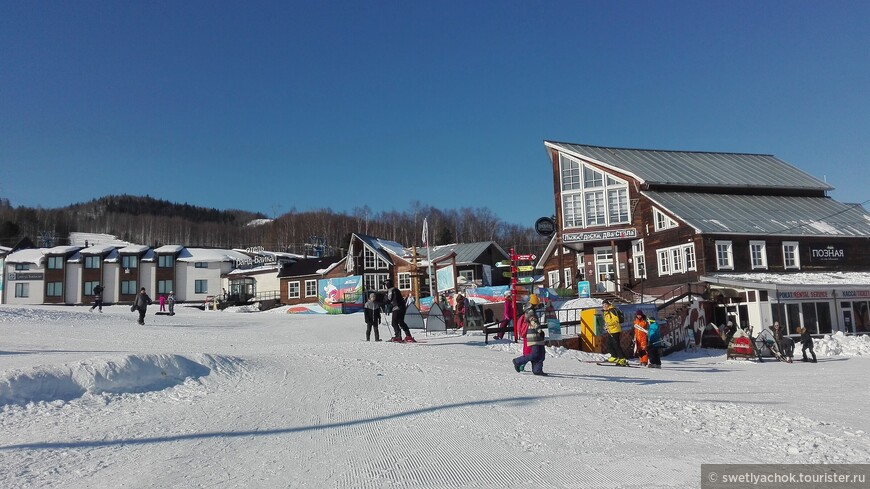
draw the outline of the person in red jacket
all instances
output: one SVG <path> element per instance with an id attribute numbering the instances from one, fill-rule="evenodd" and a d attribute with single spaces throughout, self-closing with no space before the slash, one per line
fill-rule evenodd
<path id="1" fill-rule="evenodd" d="M 516 319 L 515 316 L 514 305 L 510 291 L 506 291 L 504 295 L 505 299 L 503 312 L 504 318 L 499 325 L 500 328 L 507 328 L 510 323 L 515 323 Z M 496 339 L 501 339 L 504 337 L 504 333 L 502 332 L 496 335 Z"/>

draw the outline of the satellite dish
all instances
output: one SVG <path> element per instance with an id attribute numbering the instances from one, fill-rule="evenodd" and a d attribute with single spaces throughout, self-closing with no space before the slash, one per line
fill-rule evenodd
<path id="1" fill-rule="evenodd" d="M 130 272 L 130 268 L 125 268 L 125 269 L 124 273 L 127 274 L 131 273 Z"/>

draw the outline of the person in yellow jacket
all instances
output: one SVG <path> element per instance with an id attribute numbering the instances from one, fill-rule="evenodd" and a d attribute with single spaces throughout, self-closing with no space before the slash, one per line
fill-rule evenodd
<path id="1" fill-rule="evenodd" d="M 608 334 L 607 343 L 608 352 L 611 355 L 608 361 L 619 365 L 626 366 L 627 362 L 626 356 L 622 350 L 620 341 L 622 330 L 622 321 L 621 312 L 612 305 L 610 301 L 604 300 L 602 305 L 605 327 Z"/>

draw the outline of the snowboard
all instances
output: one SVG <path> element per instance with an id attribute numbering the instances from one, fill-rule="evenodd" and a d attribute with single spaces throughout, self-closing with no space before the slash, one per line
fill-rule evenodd
<path id="1" fill-rule="evenodd" d="M 161 312 L 157 311 L 159 312 L 155 312 L 155 315 L 160 315 L 171 316 L 175 314 L 173 313 L 165 312 Z"/>
<path id="2" fill-rule="evenodd" d="M 631 364 L 629 363 L 624 365 L 620 365 L 615 363 L 609 362 L 596 362 L 596 365 L 605 366 L 629 367 L 632 368 L 642 368 L 640 365 L 636 364 Z"/>

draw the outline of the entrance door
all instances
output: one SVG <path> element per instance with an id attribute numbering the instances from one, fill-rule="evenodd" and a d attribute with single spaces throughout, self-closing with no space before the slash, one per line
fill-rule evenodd
<path id="1" fill-rule="evenodd" d="M 597 292 L 612 292 L 617 290 L 616 285 L 617 278 L 613 258 L 612 248 L 608 247 L 603 247 L 594 249 L 595 256 L 596 278 L 597 282 L 596 289 Z"/>
<path id="2" fill-rule="evenodd" d="M 845 333 L 850 333 L 854 332 L 853 317 L 853 313 L 851 303 L 847 302 L 843 302 L 841 305 L 841 310 L 840 321 L 839 325 L 836 325 L 837 330 L 842 331 Z"/>

